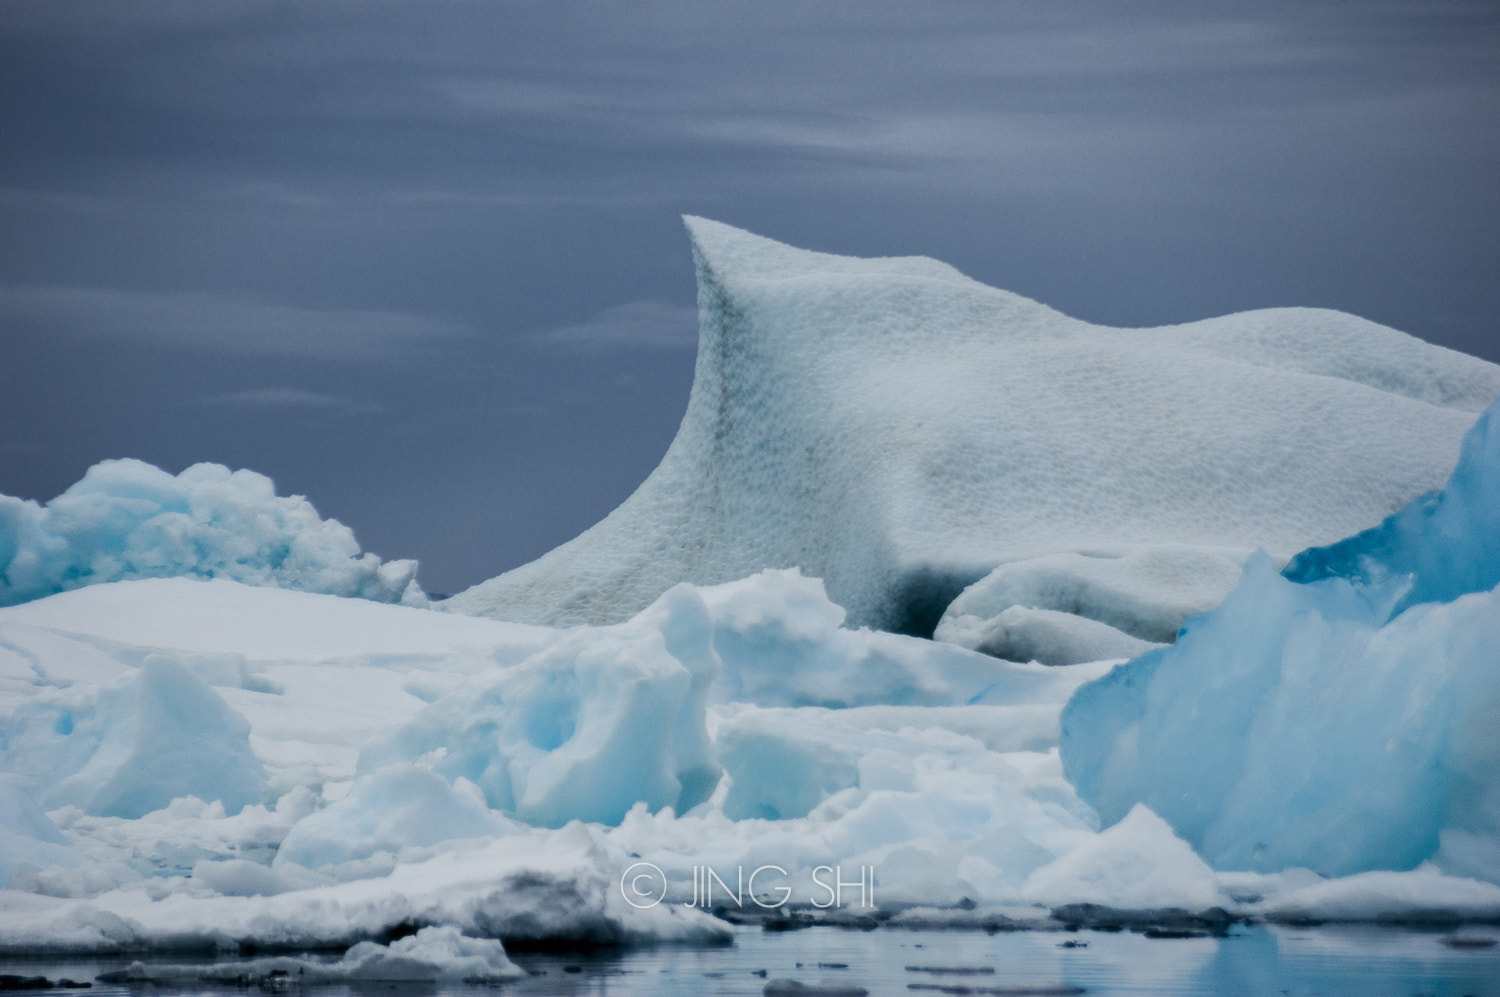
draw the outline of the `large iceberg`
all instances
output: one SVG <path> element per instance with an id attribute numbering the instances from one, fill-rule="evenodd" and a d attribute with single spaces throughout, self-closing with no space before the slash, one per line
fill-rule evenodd
<path id="1" fill-rule="evenodd" d="M 426 602 L 415 580 L 415 560 L 382 561 L 374 554 L 361 552 L 352 532 L 337 520 L 324 520 L 303 496 L 276 496 L 272 480 L 255 472 L 209 463 L 197 463 L 175 476 L 140 460 L 106 460 L 89 468 L 84 477 L 45 505 L 0 495 L 0 607 L 94 584 L 138 578 L 191 577 L 216 578 L 389 602 Z"/>
<path id="2" fill-rule="evenodd" d="M 1166 544 L 1290 553 L 1346 535 L 1439 484 L 1453 463 L 1464 428 L 1500 393 L 1500 368 L 1341 312 L 1278 308 L 1163 328 L 1126 330 L 1091 325 L 1014 294 L 978 284 L 947 265 L 925 258 L 854 259 L 800 250 L 715 222 L 688 217 L 699 282 L 700 342 L 694 385 L 679 432 L 659 466 L 627 501 L 588 532 L 539 559 L 459 594 L 443 605 L 460 612 L 542 624 L 610 623 L 629 618 L 678 581 L 713 586 L 768 568 L 796 567 L 822 580 L 854 624 L 927 635 L 957 593 L 1000 564 L 1065 552 L 1112 558 Z"/>
<path id="3" fill-rule="evenodd" d="M 1444 490 L 1420 497 L 1378 526 L 1330 547 L 1304 551 L 1281 574 L 1263 554 L 1251 560 L 1239 585 L 1216 611 L 1191 621 L 1174 646 L 1150 652 L 1080 690 L 1063 713 L 1062 755 L 1069 778 L 1107 824 L 1142 802 L 1162 816 L 1216 868 L 1268 871 L 1301 865 L 1327 875 L 1410 869 L 1432 859 L 1446 872 L 1500 882 L 1500 652 L 1500 406 L 1498 402 L 1479 419 L 1465 439 L 1458 465 Z"/>

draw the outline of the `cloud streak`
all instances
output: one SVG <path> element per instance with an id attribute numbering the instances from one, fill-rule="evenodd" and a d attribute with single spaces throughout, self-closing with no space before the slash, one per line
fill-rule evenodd
<path id="1" fill-rule="evenodd" d="M 468 334 L 464 326 L 438 318 L 408 313 L 354 309 L 319 309 L 273 304 L 202 292 L 166 293 L 69 286 L 15 286 L 0 288 L 0 321 L 17 328 L 28 328 L 72 337 L 125 340 L 236 355 L 295 357 L 313 359 L 378 359 L 395 357 L 416 348 Z"/>
<path id="2" fill-rule="evenodd" d="M 532 342 L 543 347 L 588 352 L 601 352 L 623 350 L 692 350 L 698 346 L 698 317 L 696 308 L 652 300 L 640 300 L 608 308 L 581 322 L 552 329 L 535 337 Z"/>
<path id="3" fill-rule="evenodd" d="M 205 397 L 199 400 L 200 404 L 220 407 L 253 410 L 265 409 L 304 410 L 339 415 L 365 414 L 382 411 L 383 407 L 377 404 L 362 402 L 340 396 L 287 387 L 263 387 L 227 392 Z"/>

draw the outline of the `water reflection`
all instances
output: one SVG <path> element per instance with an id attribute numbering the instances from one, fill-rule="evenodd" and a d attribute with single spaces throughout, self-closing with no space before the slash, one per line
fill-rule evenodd
<path id="1" fill-rule="evenodd" d="M 1223 937 L 1151 938 L 1133 931 L 1017 932 L 850 930 L 822 927 L 790 932 L 766 932 L 749 926 L 740 928 L 733 947 L 708 949 L 660 948 L 586 954 L 516 953 L 513 958 L 535 975 L 515 983 L 492 987 L 337 986 L 316 989 L 318 997 L 367 997 L 390 994 L 453 997 L 524 995 L 631 997 L 642 995 L 761 995 L 774 980 L 792 980 L 809 987 L 863 988 L 871 995 L 1066 993 L 1081 991 L 1091 995 L 1322 995 L 1358 997 L 1433 995 L 1500 997 L 1500 945 L 1482 946 L 1500 938 L 1500 927 L 1421 932 L 1364 926 L 1301 928 L 1239 926 Z M 12 961 L 0 965 L 0 973 L 89 980 L 130 960 Z M 139 993 L 230 993 L 244 997 L 246 990 L 131 988 L 95 984 L 87 997 L 138 997 Z M 292 983 L 272 990 L 301 992 Z"/>

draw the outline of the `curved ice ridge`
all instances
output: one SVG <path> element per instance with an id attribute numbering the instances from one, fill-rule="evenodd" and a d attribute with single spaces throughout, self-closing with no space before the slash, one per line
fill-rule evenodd
<path id="1" fill-rule="evenodd" d="M 536 624 L 612 623 L 632 616 L 676 582 L 715 585 L 771 568 L 794 567 L 825 580 L 831 599 L 848 609 L 851 624 L 927 634 L 957 592 L 1002 563 L 1065 551 L 1115 556 L 1166 543 L 1290 552 L 1345 536 L 1443 482 L 1471 420 L 1500 392 L 1500 368 L 1347 314 L 1319 309 L 1271 309 L 1163 328 L 1124 330 L 1091 325 L 923 258 L 855 259 L 800 250 L 715 222 L 688 217 L 699 285 L 700 347 L 687 413 L 661 464 L 629 499 L 596 526 L 541 558 L 463 592 L 445 604 L 450 610 Z"/>

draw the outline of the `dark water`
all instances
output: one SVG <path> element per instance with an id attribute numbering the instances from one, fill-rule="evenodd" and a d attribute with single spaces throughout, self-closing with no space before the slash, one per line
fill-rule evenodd
<path id="1" fill-rule="evenodd" d="M 484 988 L 345 986 L 317 989 L 325 997 L 368 997 L 372 994 L 514 995 L 761 995 L 769 981 L 794 980 L 809 986 L 863 987 L 872 995 L 1071 993 L 1098 995 L 1299 995 L 1500 997 L 1500 947 L 1452 947 L 1453 939 L 1476 941 L 1500 939 L 1497 927 L 1426 933 L 1375 927 L 1235 928 L 1226 937 L 1150 938 L 1135 932 L 1062 932 L 853 931 L 824 927 L 777 933 L 743 926 L 733 946 L 710 949 L 656 948 L 593 956 L 517 954 L 515 960 L 536 975 L 514 983 Z M 0 972 L 91 980 L 100 972 L 121 968 L 126 959 L 83 962 L 7 962 Z M 112 997 L 158 991 L 95 984 L 88 997 Z M 246 993 L 190 987 L 161 993 Z"/>

